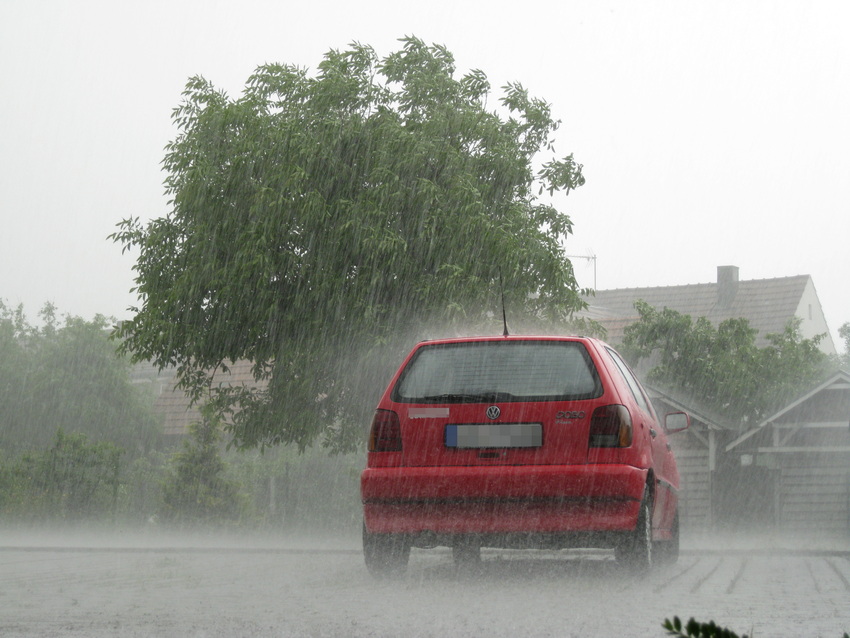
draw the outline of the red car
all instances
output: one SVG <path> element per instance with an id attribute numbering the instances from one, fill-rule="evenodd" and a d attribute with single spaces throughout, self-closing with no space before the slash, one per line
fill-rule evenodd
<path id="1" fill-rule="evenodd" d="M 433 340 L 417 344 L 396 373 L 380 401 L 371 426 L 367 466 L 360 479 L 364 511 L 363 542 L 365 562 L 372 575 L 383 576 L 404 573 L 411 547 L 451 546 L 456 563 L 480 561 L 480 547 L 519 548 L 613 547 L 618 560 L 644 570 L 656 560 L 676 561 L 679 543 L 678 504 L 679 474 L 666 434 L 688 428 L 690 418 L 682 413 L 669 414 L 660 422 L 643 388 L 618 353 L 599 339 L 580 337 L 532 337 L 506 336 Z"/>

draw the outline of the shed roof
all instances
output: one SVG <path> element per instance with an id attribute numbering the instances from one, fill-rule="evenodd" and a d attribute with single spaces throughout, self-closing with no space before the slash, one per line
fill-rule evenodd
<path id="1" fill-rule="evenodd" d="M 764 421 L 759 427 L 769 424 L 788 423 L 815 423 L 846 422 L 850 428 L 850 373 L 840 370 L 819 385 L 803 395 Z"/>
<path id="2" fill-rule="evenodd" d="M 660 402 L 674 409 L 688 413 L 692 419 L 701 423 L 708 429 L 719 430 L 731 429 L 733 427 L 720 417 L 714 414 L 708 409 L 699 405 L 697 401 L 691 397 L 685 398 L 676 395 L 672 392 L 654 385 L 646 385 L 645 388 L 652 399 L 653 403 Z"/>

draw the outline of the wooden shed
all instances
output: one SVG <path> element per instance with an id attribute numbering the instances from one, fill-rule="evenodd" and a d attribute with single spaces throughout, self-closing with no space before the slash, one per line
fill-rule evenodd
<path id="1" fill-rule="evenodd" d="M 724 528 L 763 530 L 809 534 L 850 535 L 850 372 L 839 371 L 755 427 L 744 431 L 732 428 L 686 401 L 654 388 L 648 388 L 658 414 L 681 410 L 691 414 L 692 424 L 690 430 L 669 436 L 679 466 L 681 521 L 683 533 L 696 534 Z"/>
<path id="2" fill-rule="evenodd" d="M 774 525 L 783 531 L 812 533 L 850 534 L 850 374 L 840 370 L 815 388 L 796 399 L 756 427 L 742 434 L 724 446 L 723 454 L 746 473 L 746 468 L 752 468 L 751 475 L 762 474 L 770 478 L 770 488 L 763 496 L 772 500 L 770 507 Z"/>

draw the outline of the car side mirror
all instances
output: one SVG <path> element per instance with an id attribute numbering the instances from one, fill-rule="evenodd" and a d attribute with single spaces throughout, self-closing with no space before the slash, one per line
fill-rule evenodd
<path id="1" fill-rule="evenodd" d="M 665 430 L 669 433 L 674 433 L 684 431 L 690 427 L 690 415 L 684 412 L 673 412 L 665 415 Z"/>

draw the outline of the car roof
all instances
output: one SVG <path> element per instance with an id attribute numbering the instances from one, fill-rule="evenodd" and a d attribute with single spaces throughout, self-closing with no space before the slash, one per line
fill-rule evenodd
<path id="1" fill-rule="evenodd" d="M 418 345 L 450 344 L 459 343 L 482 342 L 521 341 L 571 341 L 603 343 L 602 341 L 596 338 L 592 337 L 573 335 L 493 335 L 491 336 L 479 336 L 457 337 L 433 339 L 428 339 L 421 341 Z"/>

